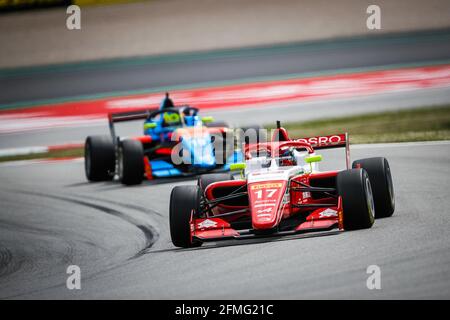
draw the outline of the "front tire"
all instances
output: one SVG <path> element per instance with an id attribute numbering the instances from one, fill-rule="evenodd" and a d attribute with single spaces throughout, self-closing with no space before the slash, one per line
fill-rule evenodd
<path id="1" fill-rule="evenodd" d="M 140 141 L 132 140 L 122 140 L 120 144 L 118 155 L 119 179 L 122 184 L 129 185 L 136 185 L 142 183 L 144 172 L 144 156 L 142 143 Z"/>
<path id="2" fill-rule="evenodd" d="M 394 191 L 391 173 L 388 161 L 382 157 L 377 157 L 373 158 L 367 158 L 354 161 L 352 165 L 353 168 L 362 168 L 366 170 L 370 178 L 375 204 L 376 213 L 375 218 L 380 218 L 389 217 L 393 215 L 395 208 L 395 204 Z"/>
<path id="3" fill-rule="evenodd" d="M 233 180 L 233 176 L 229 173 L 215 173 L 211 174 L 204 174 L 199 177 L 197 185 L 199 186 L 202 192 L 204 192 L 209 185 L 215 182 Z"/>
<path id="4" fill-rule="evenodd" d="M 353 230 L 371 228 L 374 222 L 375 216 L 375 208 L 371 185 L 367 172 L 363 169 L 352 169 L 340 172 L 337 177 L 337 186 L 338 194 L 342 197 L 344 228 L 346 230 Z"/>
<path id="5" fill-rule="evenodd" d="M 113 179 L 115 170 L 115 149 L 111 136 L 102 135 L 100 136 L 90 136 L 86 138 L 84 155 L 85 161 L 85 173 L 88 180 L 93 182 L 96 181 L 105 181 Z"/>
<path id="6" fill-rule="evenodd" d="M 201 192 L 199 186 L 177 186 L 172 189 L 170 200 L 170 210 L 169 214 L 170 220 L 170 230 L 172 242 L 175 246 L 185 248 L 201 246 L 202 243 L 198 241 L 192 241 L 191 236 L 190 222 L 192 217 L 199 212 L 200 206 Z"/>

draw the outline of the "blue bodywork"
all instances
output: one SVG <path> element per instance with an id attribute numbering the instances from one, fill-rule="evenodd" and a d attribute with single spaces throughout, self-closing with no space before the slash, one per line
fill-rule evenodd
<path id="1" fill-rule="evenodd" d="M 158 118 L 148 118 L 144 124 L 144 134 L 151 137 L 153 142 L 161 144 L 173 145 L 175 142 L 171 140 L 172 134 L 176 129 L 187 127 L 198 127 L 203 125 L 203 121 L 197 114 L 197 109 L 189 107 L 185 110 L 194 111 L 187 114 L 183 113 L 183 108 L 179 108 L 175 113 L 173 103 L 167 95 L 162 101 L 159 108 L 160 113 Z M 189 172 L 196 173 L 205 172 L 215 170 L 228 171 L 230 163 L 242 162 L 242 156 L 240 152 L 234 152 L 226 161 L 224 165 L 217 165 L 210 134 L 204 134 L 197 136 L 192 136 L 182 137 L 181 142 L 183 151 L 182 154 L 183 163 L 189 165 Z M 151 159 L 150 163 L 152 171 L 152 175 L 159 178 L 185 175 L 190 174 L 180 170 L 172 163 L 171 159 Z M 171 111 L 164 112 L 165 108 Z"/>
<path id="2" fill-rule="evenodd" d="M 202 120 L 197 114 L 193 115 L 187 115 L 183 116 L 183 120 L 178 114 L 178 119 L 174 119 L 175 117 L 169 116 L 176 114 L 172 111 L 165 114 L 164 113 L 157 119 L 147 119 L 144 124 L 144 134 L 151 136 L 153 141 L 166 142 L 171 142 L 170 136 L 172 132 L 179 128 L 184 127 L 193 127 L 197 126 L 202 125 Z M 170 105 L 174 106 L 172 102 L 168 103 L 168 101 L 171 101 L 167 95 L 162 101 L 159 107 L 159 111 L 163 111 L 166 105 Z M 151 124 L 157 125 L 153 128 L 146 129 L 146 125 Z M 172 122 L 168 122 L 166 118 L 171 118 Z M 168 117 L 165 117 L 166 114 Z"/>

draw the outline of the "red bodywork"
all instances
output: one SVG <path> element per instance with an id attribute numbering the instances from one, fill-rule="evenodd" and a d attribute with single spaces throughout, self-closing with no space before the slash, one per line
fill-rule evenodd
<path id="1" fill-rule="evenodd" d="M 289 179 L 280 179 L 260 180 L 249 182 L 245 180 L 234 180 L 215 182 L 209 185 L 204 192 L 206 206 L 202 215 L 193 215 L 191 221 L 191 238 L 202 242 L 221 239 L 242 239 L 254 237 L 260 235 L 279 235 L 300 233 L 312 231 L 322 231 L 336 229 L 343 230 L 343 219 L 342 200 L 336 189 L 336 177 L 339 171 L 314 172 L 292 175 Z M 281 150 L 284 145 L 304 148 L 310 153 L 314 153 L 314 149 L 345 147 L 347 167 L 349 162 L 348 138 L 347 134 L 308 138 L 295 140 L 288 140 L 287 132 L 283 132 L 283 141 L 248 145 L 245 150 L 245 159 L 251 158 L 252 151 L 265 150 Z"/>

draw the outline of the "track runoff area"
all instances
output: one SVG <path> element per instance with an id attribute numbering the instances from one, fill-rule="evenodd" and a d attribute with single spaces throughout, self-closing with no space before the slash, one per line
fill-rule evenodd
<path id="1" fill-rule="evenodd" d="M 251 83 L 235 84 L 189 89 L 178 89 L 170 91 L 170 97 L 178 105 L 191 105 L 201 110 L 230 109 L 244 109 L 273 104 L 288 102 L 298 102 L 351 97 L 390 92 L 429 88 L 444 88 L 450 86 L 450 64 L 382 70 L 366 71 L 342 74 L 307 77 L 292 75 L 285 79 L 259 81 Z M 126 94 L 119 96 L 97 98 L 81 97 L 67 102 L 49 101 L 44 104 L 18 108 L 4 109 L 0 111 L 0 134 L 58 128 L 106 124 L 108 114 L 131 111 L 142 109 L 152 109 L 157 108 L 165 92 Z"/>
<path id="2" fill-rule="evenodd" d="M 366 96 L 394 92 L 406 92 L 417 89 L 444 88 L 450 87 L 450 64 L 406 67 L 394 69 L 362 71 L 339 74 L 304 77 L 293 75 L 278 79 L 270 79 L 244 83 L 186 89 L 177 89 L 170 91 L 170 97 L 178 105 L 190 105 L 206 111 L 221 111 L 257 110 L 259 106 L 279 105 L 280 111 L 287 104 L 315 101 Z M 34 135 L 35 132 L 68 128 L 74 129 L 107 125 L 108 114 L 148 109 L 156 109 L 165 93 L 157 91 L 149 93 L 126 93 L 120 96 L 92 97 L 81 97 L 66 101 L 53 100 L 46 103 L 18 108 L 4 109 L 0 111 L 0 133 L 6 137 L 10 134 L 26 134 Z M 78 136 L 76 140 L 61 136 L 61 140 L 52 145 L 44 142 L 40 144 L 32 143 L 9 148 L 0 149 L 0 157 L 18 156 L 79 148 L 85 143 Z M 292 114 L 294 120 L 301 115 L 300 111 L 298 115 Z M 259 116 L 255 114 L 256 123 Z"/>

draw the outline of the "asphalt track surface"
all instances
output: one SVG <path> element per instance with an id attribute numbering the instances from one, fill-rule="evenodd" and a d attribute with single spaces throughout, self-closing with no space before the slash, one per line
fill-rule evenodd
<path id="1" fill-rule="evenodd" d="M 390 160 L 396 194 L 397 210 L 392 218 L 377 220 L 373 229 L 312 237 L 307 236 L 239 242 L 233 241 L 207 244 L 203 247 L 189 250 L 174 248 L 170 241 L 168 221 L 169 196 L 172 186 L 196 181 L 160 180 L 126 188 L 115 182 L 91 184 L 85 181 L 82 162 L 65 162 L 34 164 L 1 164 L 0 169 L 0 298 L 87 299 L 112 298 L 196 299 L 223 298 L 229 299 L 248 298 L 368 298 L 392 299 L 403 298 L 450 298 L 450 247 L 448 207 L 450 143 L 357 146 L 352 150 L 352 159 L 374 156 L 385 156 Z M 259 57 L 225 57 L 202 61 L 166 63 L 158 66 L 120 66 L 92 69 L 25 74 L 2 78 L 2 90 L 0 103 L 15 102 L 62 97 L 116 90 L 139 89 L 141 85 L 146 87 L 286 74 L 290 73 L 409 62 L 430 62 L 449 58 L 450 43 L 443 34 L 438 36 L 405 38 L 401 40 L 347 45 L 339 44 L 320 49 L 264 54 Z M 334 108 L 316 106 L 318 111 L 296 113 L 296 117 L 351 114 L 356 110 L 375 111 L 380 105 L 386 108 L 394 102 L 407 107 L 418 101 L 439 104 L 449 101 L 449 92 L 446 88 L 374 96 L 334 101 Z M 63 131 L 31 132 L 22 136 L 4 135 L 0 141 L 29 141 L 28 146 L 56 134 L 70 142 L 74 136 L 85 136 L 96 130 L 105 130 L 105 126 L 72 128 L 74 135 L 63 135 Z M 224 110 L 222 115 L 232 121 L 248 118 L 258 122 L 268 121 L 278 112 L 276 108 L 269 113 L 255 113 L 248 109 L 243 115 Z M 366 267 L 375 264 L 381 267 L 382 274 L 382 290 L 368 290 L 366 286 Z M 66 285 L 66 267 L 73 264 L 81 267 L 81 290 L 67 290 Z M 343 158 L 337 150 L 325 155 L 324 170 L 342 166 Z M 286 110 L 297 106 L 285 105 Z"/>
<path id="2" fill-rule="evenodd" d="M 196 183 L 192 180 L 182 182 L 164 181 L 146 182 L 140 186 L 125 188 L 116 182 L 89 183 L 84 180 L 82 162 L 67 162 L 1 167 L 0 172 L 0 200 L 2 204 L 0 243 L 0 298 L 85 299 L 120 298 L 155 299 L 167 298 L 194 299 L 222 298 L 226 299 L 257 298 L 279 299 L 320 298 L 395 299 L 450 298 L 450 246 L 448 210 L 450 203 L 448 196 L 449 182 L 450 142 L 422 144 L 357 146 L 353 149 L 352 159 L 374 156 L 384 156 L 389 159 L 393 175 L 397 207 L 393 217 L 377 220 L 372 229 L 311 237 L 305 236 L 246 241 L 232 241 L 212 243 L 193 249 L 178 249 L 171 245 L 168 222 L 168 204 L 170 192 L 174 185 Z M 81 290 L 67 290 L 66 285 L 66 267 L 73 264 L 81 266 Z M 381 268 L 381 290 L 367 290 L 367 266 L 376 264 Z M 342 149 L 327 154 L 322 169 L 343 167 Z"/>

